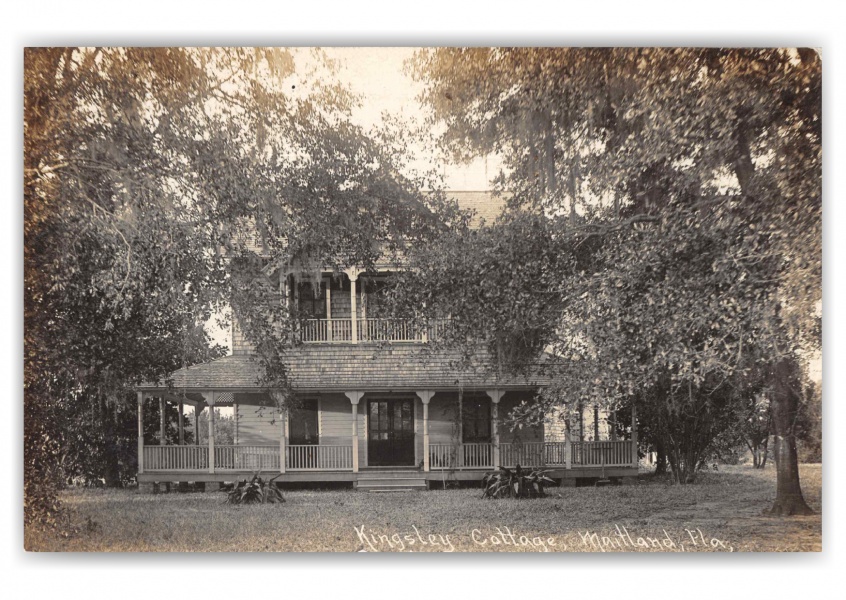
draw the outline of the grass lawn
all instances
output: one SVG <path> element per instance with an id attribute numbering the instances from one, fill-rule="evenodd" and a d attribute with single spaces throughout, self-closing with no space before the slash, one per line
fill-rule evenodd
<path id="1" fill-rule="evenodd" d="M 553 488 L 549 498 L 534 500 L 482 500 L 478 489 L 380 494 L 345 491 L 286 491 L 286 504 L 233 507 L 226 505 L 224 493 L 140 495 L 133 490 L 68 490 L 63 497 L 81 531 L 68 539 L 32 531 L 24 532 L 27 550 L 50 551 L 523 551 L 821 551 L 821 465 L 801 465 L 800 470 L 805 498 L 817 514 L 809 517 L 775 518 L 761 515 L 775 497 L 775 472 L 771 467 L 762 472 L 748 467 L 724 467 L 718 472 L 703 473 L 695 486 L 674 486 L 646 477 L 637 485 L 597 488 Z"/>

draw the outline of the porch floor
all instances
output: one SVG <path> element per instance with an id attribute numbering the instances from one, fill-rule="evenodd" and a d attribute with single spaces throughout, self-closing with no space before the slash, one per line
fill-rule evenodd
<path id="1" fill-rule="evenodd" d="M 279 475 L 274 481 L 282 483 L 333 482 L 349 482 L 355 485 L 362 479 L 366 480 L 371 479 L 377 474 L 382 477 L 394 477 L 398 479 L 415 478 L 423 479 L 427 482 L 458 481 L 481 481 L 485 474 L 493 471 L 493 468 L 465 468 L 453 471 L 435 470 L 427 472 L 414 467 L 363 467 L 359 472 L 343 471 L 325 471 L 287 472 L 280 475 L 272 471 L 263 471 L 262 475 L 269 478 Z M 170 483 L 177 482 L 200 483 L 208 482 L 229 483 L 251 478 L 255 474 L 255 470 L 230 470 L 223 472 L 211 473 L 204 471 L 145 472 L 137 476 L 138 483 Z M 558 468 L 546 469 L 553 479 L 570 480 L 606 477 L 612 478 L 637 476 L 638 470 L 632 467 L 583 467 L 574 466 L 570 469 Z"/>

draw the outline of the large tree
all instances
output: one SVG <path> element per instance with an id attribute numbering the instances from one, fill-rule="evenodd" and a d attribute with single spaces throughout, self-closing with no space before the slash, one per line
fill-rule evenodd
<path id="1" fill-rule="evenodd" d="M 778 494 L 772 510 L 779 515 L 808 512 L 799 487 L 794 430 L 803 364 L 819 346 L 819 300 L 821 296 L 821 161 L 820 60 L 812 50 L 637 49 L 480 49 L 439 49 L 418 54 L 413 68 L 428 86 L 424 98 L 445 127 L 444 145 L 460 157 L 498 152 L 505 165 L 497 185 L 510 196 L 514 224 L 520 210 L 544 215 L 554 232 L 524 240 L 518 253 L 501 250 L 500 282 L 512 293 L 500 306 L 518 322 L 525 306 L 545 302 L 559 312 L 531 329 L 549 332 L 541 341 L 560 360 L 558 401 L 568 394 L 597 396 L 612 404 L 650 399 L 647 409 L 685 415 L 696 422 L 718 410 L 716 395 L 742 402 L 752 392 L 750 372 L 761 364 L 768 365 L 778 468 Z M 468 289 L 480 282 L 469 269 L 461 276 L 454 265 L 429 275 L 463 281 Z M 515 226 L 507 219 L 485 238 L 501 248 Z M 465 305 L 462 314 L 477 321 L 500 309 Z M 559 273 L 558 282 L 546 278 L 522 278 L 528 273 Z"/>
<path id="2" fill-rule="evenodd" d="M 268 383 L 285 384 L 284 350 L 296 341 L 278 299 L 279 272 L 306 272 L 318 266 L 369 265 L 407 240 L 423 238 L 441 227 L 430 206 L 439 199 L 419 194 L 420 185 L 400 174 L 401 166 L 385 149 L 390 145 L 350 122 L 350 109 L 356 99 L 326 76 L 334 67 L 319 51 L 273 49 L 77 48 L 30 48 L 24 54 L 25 511 L 27 522 L 53 522 L 58 508 L 55 486 L 64 473 L 91 472 L 90 465 L 67 465 L 68 461 L 110 456 L 132 386 L 143 380 L 159 380 L 176 368 L 218 356 L 202 325 L 230 302 L 264 358 Z"/>

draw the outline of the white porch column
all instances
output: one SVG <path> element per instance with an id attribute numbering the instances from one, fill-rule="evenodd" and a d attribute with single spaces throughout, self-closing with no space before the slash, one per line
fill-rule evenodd
<path id="1" fill-rule="evenodd" d="M 638 466 L 638 435 L 637 431 L 636 408 L 633 403 L 632 408 L 632 467 L 636 469 Z"/>
<path id="2" fill-rule="evenodd" d="M 178 432 L 179 446 L 184 445 L 184 414 L 183 416 L 184 405 L 182 400 L 178 400 Z"/>
<path id="3" fill-rule="evenodd" d="M 434 392 L 430 390 L 424 390 L 422 391 L 415 391 L 416 395 L 421 399 L 423 406 L 423 460 L 424 472 L 430 472 L 430 449 L 429 426 L 429 404 Z"/>
<path id="4" fill-rule="evenodd" d="M 350 279 L 351 298 L 350 302 L 351 308 L 351 343 L 358 344 L 358 327 L 357 304 L 357 280 L 361 271 L 355 268 L 349 268 L 344 271 Z"/>
<path id="5" fill-rule="evenodd" d="M 287 409 L 283 408 L 279 408 L 280 432 L 280 440 L 279 444 L 280 460 L 280 473 L 286 473 L 286 456 L 287 434 L 287 423 L 288 419 L 287 414 Z"/>
<path id="6" fill-rule="evenodd" d="M 501 458 L 500 447 L 499 428 L 498 405 L 505 392 L 499 389 L 485 391 L 491 399 L 492 405 L 492 428 L 493 450 L 493 467 L 498 469 L 501 465 Z"/>
<path id="7" fill-rule="evenodd" d="M 572 414 L 568 406 L 566 408 L 567 412 L 566 416 L 565 433 L 565 469 L 569 471 L 572 467 L 572 444 L 571 440 L 572 418 Z"/>
<path id="8" fill-rule="evenodd" d="M 193 409 L 194 409 L 193 416 L 193 421 L 194 441 L 195 445 L 199 445 L 199 403 L 195 403 Z"/>
<path id="9" fill-rule="evenodd" d="M 360 391 L 345 392 L 345 394 L 350 400 L 351 404 L 352 432 L 352 468 L 353 472 L 359 472 L 359 458 L 358 419 L 358 406 L 361 398 L 364 392 Z"/>
<path id="10" fill-rule="evenodd" d="M 165 419 L 166 403 L 165 399 L 162 395 L 159 399 L 160 417 L 160 434 L 159 445 L 166 445 L 166 417 Z"/>
<path id="11" fill-rule="evenodd" d="M 617 423 L 616 408 L 611 409 L 610 435 L 611 441 L 618 441 L 616 426 Z"/>
<path id="12" fill-rule="evenodd" d="M 140 474 L 144 472 L 144 429 L 143 425 L 144 417 L 144 392 L 137 392 L 137 399 L 138 407 L 137 411 L 138 443 L 138 473 Z"/>
<path id="13" fill-rule="evenodd" d="M 208 425 L 208 450 L 209 454 L 208 458 L 209 468 L 209 473 L 215 473 L 215 449 L 214 426 L 214 417 L 215 393 L 211 392 L 204 395 L 209 408 Z"/>

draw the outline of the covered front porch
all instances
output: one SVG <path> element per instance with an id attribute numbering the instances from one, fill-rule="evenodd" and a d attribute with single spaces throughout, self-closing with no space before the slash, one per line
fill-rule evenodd
<path id="1" fill-rule="evenodd" d="M 357 482 L 375 472 L 414 472 L 419 479 L 440 481 L 447 477 L 458 480 L 480 479 L 484 473 L 500 466 L 545 467 L 558 479 L 605 476 L 618 477 L 637 474 L 637 440 L 636 419 L 632 418 L 630 438 L 586 439 L 581 415 L 553 416 L 546 425 L 511 432 L 500 420 L 516 404 L 532 396 L 532 390 L 495 388 L 459 392 L 454 389 L 404 391 L 388 390 L 304 393 L 297 409 L 278 411 L 267 394 L 254 390 L 208 389 L 176 394 L 171 391 L 138 391 L 138 482 L 144 484 L 163 482 L 225 482 L 247 477 L 256 471 L 276 475 L 279 482 Z M 222 441 L 215 425 L 217 408 L 226 407 L 233 413 L 234 435 Z M 145 409 L 157 406 L 161 422 L 158 436 L 144 435 Z M 176 404 L 177 423 L 168 423 L 165 416 Z"/>

